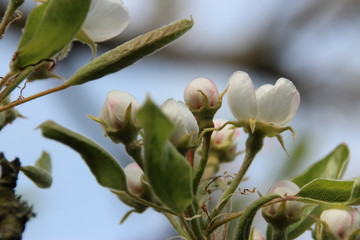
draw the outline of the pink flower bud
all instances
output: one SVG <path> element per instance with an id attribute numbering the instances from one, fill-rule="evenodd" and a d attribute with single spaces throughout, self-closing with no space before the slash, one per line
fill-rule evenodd
<path id="1" fill-rule="evenodd" d="M 124 168 L 124 172 L 125 172 L 128 190 L 132 193 L 136 195 L 141 195 L 144 191 L 145 187 L 142 181 L 142 177 L 143 173 L 142 169 L 135 163 L 130 163 Z"/>
<path id="2" fill-rule="evenodd" d="M 203 107 L 213 107 L 219 104 L 220 98 L 219 100 L 219 95 L 218 90 L 215 84 L 210 80 L 206 78 L 197 78 L 193 80 L 187 85 L 187 86 L 184 92 L 184 98 L 185 102 L 192 110 L 199 109 Z"/>
<path id="3" fill-rule="evenodd" d="M 213 131 L 212 135 L 211 136 L 211 151 L 218 155 L 219 155 L 219 161 L 222 162 L 226 162 L 231 161 L 236 157 L 238 140 L 240 136 L 240 129 L 234 127 L 234 126 L 230 125 L 226 125 L 222 130 L 218 131 Z M 214 125 L 214 128 L 218 128 L 224 125 L 227 121 L 222 119 L 218 119 L 213 121 Z"/>
<path id="4" fill-rule="evenodd" d="M 249 237 L 250 240 L 265 240 L 265 237 L 255 228 L 253 228 Z"/>
<path id="5" fill-rule="evenodd" d="M 323 228 L 323 232 L 320 239 L 322 239 L 329 234 L 334 236 L 338 239 L 349 239 L 349 236 L 356 230 L 360 228 L 360 214 L 358 209 L 352 208 L 346 208 L 344 209 L 329 209 L 322 212 L 320 218 L 327 226 Z"/>
<path id="6" fill-rule="evenodd" d="M 126 117 L 126 112 L 131 105 L 131 110 L 130 121 L 134 121 L 134 115 L 136 111 L 139 107 L 138 103 L 134 97 L 127 93 L 122 91 L 117 90 L 113 90 L 108 93 L 106 100 L 102 109 L 100 115 L 99 119 L 110 128 L 114 130 L 121 129 L 124 125 Z"/>

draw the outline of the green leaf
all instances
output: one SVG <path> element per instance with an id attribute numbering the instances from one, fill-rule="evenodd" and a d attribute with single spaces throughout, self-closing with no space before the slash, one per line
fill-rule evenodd
<path id="1" fill-rule="evenodd" d="M 302 201 L 317 203 L 336 204 L 343 204 L 356 205 L 360 204 L 360 178 L 353 180 L 349 181 L 345 181 L 326 179 L 316 179 L 305 185 L 304 185 L 296 195 L 297 196 L 303 198 Z"/>
<path id="2" fill-rule="evenodd" d="M 274 195 L 267 195 L 260 198 L 251 203 L 245 210 L 243 216 L 242 214 L 239 220 L 234 239 L 240 239 L 242 240 L 249 239 L 249 237 L 253 220 L 258 210 L 265 204 L 276 198 L 280 198 L 280 196 L 276 194 Z"/>
<path id="3" fill-rule="evenodd" d="M 185 159 L 168 140 L 174 128 L 170 121 L 152 101 L 148 99 L 142 108 L 138 112 L 138 117 L 141 124 L 144 129 L 144 148 L 145 152 L 144 165 L 144 171 L 153 190 L 156 195 L 161 202 L 174 211 L 180 214 L 188 207 L 192 200 L 192 193 L 191 168 Z"/>
<path id="4" fill-rule="evenodd" d="M 50 187 L 52 183 L 51 168 L 51 161 L 50 156 L 47 152 L 43 152 L 40 158 L 36 161 L 35 166 L 29 166 L 21 167 L 20 170 L 31 180 L 39 187 L 42 188 L 48 188 Z"/>
<path id="5" fill-rule="evenodd" d="M 317 178 L 325 178 L 340 179 L 344 173 L 349 160 L 349 150 L 347 144 L 341 144 L 337 147 L 329 154 L 324 158 L 314 164 L 308 169 L 303 173 L 291 180 L 295 183 L 300 187 L 301 187 L 313 180 Z"/>
<path id="6" fill-rule="evenodd" d="M 49 1 L 46 2 L 40 5 L 37 5 L 30 13 L 26 21 L 26 24 L 22 35 L 18 46 L 18 49 L 20 49 L 28 43 L 29 43 L 32 38 L 34 37 L 35 33 L 38 28 L 46 8 L 49 2 Z"/>
<path id="7" fill-rule="evenodd" d="M 100 56 L 78 70 L 65 84 L 68 86 L 82 84 L 89 81 L 98 79 L 109 74 L 116 72 L 132 64 L 142 58 L 153 53 L 161 48 L 162 48 L 178 38 L 188 31 L 193 25 L 193 20 L 184 19 L 169 25 L 147 33 L 129 41 L 110 51 Z"/>
<path id="8" fill-rule="evenodd" d="M 299 221 L 287 228 L 287 233 L 288 239 L 296 239 L 306 231 L 310 229 L 310 228 L 314 223 L 315 221 L 313 217 L 320 217 L 321 214 L 325 207 L 324 205 L 315 205 L 313 206 L 307 206 L 304 211 L 303 216 Z"/>
<path id="9" fill-rule="evenodd" d="M 28 27 L 25 38 L 21 40 L 18 50 L 15 55 L 13 65 L 17 69 L 21 69 L 31 65 L 34 65 L 45 59 L 49 59 L 55 55 L 71 42 L 81 27 L 87 15 L 91 0 L 52 0 L 44 7 L 39 7 L 35 8 L 35 12 Z"/>
<path id="10" fill-rule="evenodd" d="M 126 191 L 127 189 L 125 175 L 122 169 L 115 159 L 104 149 L 100 146 L 91 140 L 79 134 L 69 130 L 63 127 L 52 121 L 46 121 L 39 126 L 44 136 L 62 143 L 70 147 L 79 153 L 90 169 L 96 178 L 99 184 L 110 189 L 121 191 Z"/>

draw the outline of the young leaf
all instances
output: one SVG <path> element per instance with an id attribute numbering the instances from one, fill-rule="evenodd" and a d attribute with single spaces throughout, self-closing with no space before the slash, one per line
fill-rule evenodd
<path id="1" fill-rule="evenodd" d="M 276 194 L 274 195 L 267 195 L 260 198 L 251 203 L 245 210 L 244 214 L 240 217 L 236 231 L 234 239 L 249 239 L 249 237 L 251 230 L 252 223 L 257 211 L 265 204 L 276 198 L 280 198 L 280 196 Z"/>
<path id="2" fill-rule="evenodd" d="M 338 204 L 346 204 L 355 205 L 360 204 L 360 178 L 350 181 L 343 181 L 327 179 L 316 179 L 303 186 L 300 190 L 296 195 L 297 196 L 303 198 L 304 201 L 317 203 Z"/>
<path id="3" fill-rule="evenodd" d="M 145 132 L 144 141 L 145 154 L 144 169 L 145 173 L 152 188 L 159 200 L 172 210 L 180 214 L 188 207 L 192 199 L 192 193 L 191 168 L 184 158 L 168 140 L 169 137 L 174 128 L 172 124 L 156 105 L 149 99 L 148 99 L 142 108 L 138 112 L 138 118 Z"/>
<path id="4" fill-rule="evenodd" d="M 325 178 L 340 179 L 345 171 L 349 160 L 349 150 L 347 144 L 341 144 L 336 147 L 333 151 L 324 158 L 320 160 L 314 164 L 303 173 L 291 180 L 295 183 L 300 187 L 301 187 L 313 180 L 317 178 Z"/>
<path id="5" fill-rule="evenodd" d="M 65 84 L 68 86 L 82 84 L 89 81 L 98 79 L 109 74 L 116 72 L 132 64 L 138 60 L 157 51 L 178 38 L 188 31 L 193 25 L 193 20 L 182 19 L 169 25 L 147 33 L 129 41 L 110 51 L 100 56 L 78 70 Z"/>
<path id="6" fill-rule="evenodd" d="M 52 183 L 51 168 L 51 161 L 50 156 L 47 152 L 43 152 L 41 156 L 37 161 L 34 166 L 29 166 L 21 167 L 20 170 L 31 180 L 40 188 L 48 188 L 50 187 Z"/>
<path id="7" fill-rule="evenodd" d="M 20 43 L 18 50 L 15 55 L 13 65 L 17 69 L 21 69 L 38 63 L 42 60 L 51 58 L 59 52 L 72 41 L 74 37 L 81 27 L 87 15 L 91 0 L 51 0 L 44 8 L 40 7 L 31 21 L 41 21 L 37 24 L 33 23 L 29 25 L 28 35 Z"/>
<path id="8" fill-rule="evenodd" d="M 104 149 L 100 146 L 91 140 L 79 134 L 69 130 L 59 125 L 52 121 L 46 121 L 39 126 L 44 136 L 62 143 L 70 147 L 79 153 L 90 169 L 96 178 L 99 184 L 110 189 L 121 191 L 126 191 L 127 189 L 125 175 L 122 169 L 115 159 Z"/>

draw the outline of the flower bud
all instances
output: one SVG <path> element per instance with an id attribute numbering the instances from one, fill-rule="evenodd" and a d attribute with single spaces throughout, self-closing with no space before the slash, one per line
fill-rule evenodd
<path id="1" fill-rule="evenodd" d="M 127 93 L 122 91 L 114 90 L 109 92 L 106 99 L 103 107 L 100 114 L 99 118 L 91 118 L 101 123 L 107 135 L 116 143 L 133 141 L 136 137 L 138 133 L 139 129 L 136 122 L 135 117 L 135 113 L 139 107 L 138 103 L 134 97 Z"/>
<path id="2" fill-rule="evenodd" d="M 135 163 L 130 163 L 124 168 L 124 172 L 126 176 L 127 186 L 128 190 L 132 193 L 139 196 L 143 194 L 146 189 L 146 185 L 142 182 L 142 178 L 143 172 L 141 168 Z"/>
<path id="3" fill-rule="evenodd" d="M 226 125 L 222 130 L 218 131 L 213 131 L 211 138 L 210 153 L 216 155 L 220 162 L 228 162 L 234 160 L 237 154 L 236 148 L 240 134 L 240 129 L 236 128 L 231 125 Z M 218 128 L 224 125 L 227 121 L 222 119 L 218 119 L 213 121 L 214 124 L 214 128 Z"/>
<path id="4" fill-rule="evenodd" d="M 193 80 L 187 85 L 187 86 L 184 92 L 184 99 L 186 104 L 192 109 L 199 109 L 203 107 L 212 107 L 216 106 L 219 102 L 219 95 L 218 90 L 214 83 L 210 80 L 206 78 L 197 78 Z"/>
<path id="5" fill-rule="evenodd" d="M 163 103 L 160 107 L 163 112 L 175 126 L 175 129 L 172 134 L 170 138 L 171 141 L 174 145 L 179 146 L 186 148 L 191 148 L 195 145 L 198 136 L 199 130 L 196 120 L 194 116 L 184 103 L 180 101 L 177 102 L 173 99 L 169 99 Z"/>
<path id="6" fill-rule="evenodd" d="M 355 237 L 360 237 L 359 233 L 355 233 L 355 231 L 360 229 L 360 214 L 358 209 L 353 208 L 349 208 L 337 209 L 336 208 L 323 211 L 320 217 L 321 221 L 317 223 L 316 228 L 316 239 L 342 239 L 340 240 L 351 239 L 350 236 Z M 352 239 L 359 239 L 357 238 L 351 238 Z M 355 234 L 355 236 L 351 235 Z"/>
<path id="7" fill-rule="evenodd" d="M 298 221 L 301 217 L 304 204 L 302 202 L 292 201 L 282 201 L 263 208 L 262 214 L 266 221 L 271 224 L 275 228 L 285 228 L 290 225 Z M 268 195 L 273 194 L 277 194 L 283 196 L 295 195 L 300 189 L 296 184 L 287 180 L 283 180 L 285 181 L 280 181 L 274 184 L 269 190 Z"/>
<path id="8" fill-rule="evenodd" d="M 196 117 L 199 123 L 200 129 L 212 127 L 212 120 L 217 110 L 221 107 L 223 94 L 219 95 L 218 90 L 215 84 L 210 80 L 206 78 L 197 78 L 190 82 L 186 88 L 184 92 L 184 98 L 185 102 L 191 111 Z"/>

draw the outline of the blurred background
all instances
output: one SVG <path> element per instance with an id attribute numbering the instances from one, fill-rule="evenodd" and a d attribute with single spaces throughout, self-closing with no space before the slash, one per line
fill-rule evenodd
<path id="1" fill-rule="evenodd" d="M 297 151 L 298 162 L 291 162 L 275 139 L 267 139 L 264 147 L 248 173 L 249 178 L 241 187 L 250 189 L 255 188 L 264 194 L 276 180 L 287 179 L 301 172 L 314 162 L 325 156 L 340 143 L 346 142 L 351 150 L 351 159 L 345 179 L 359 176 L 360 146 L 359 134 L 360 112 L 360 14 L 360 0 L 304 0 L 300 1 L 268 0 L 249 1 L 241 0 L 214 1 L 210 0 L 131 0 L 123 0 L 129 9 L 131 22 L 127 29 L 118 37 L 107 42 L 99 44 L 99 54 L 141 34 L 181 18 L 194 17 L 195 25 L 187 34 L 166 48 L 119 72 L 82 86 L 78 86 L 16 107 L 27 118 L 18 120 L 3 129 L 0 135 L 0 150 L 10 160 L 18 156 L 23 165 L 31 165 L 41 154 L 42 149 L 47 151 L 52 155 L 54 184 L 47 190 L 40 190 L 21 174 L 16 192 L 34 206 L 37 216 L 28 223 L 24 236 L 24 240 L 96 239 L 153 240 L 169 238 L 176 235 L 162 215 L 150 209 L 142 214 L 133 214 L 120 226 L 119 221 L 130 208 L 121 203 L 113 194 L 98 185 L 79 155 L 63 145 L 43 138 L 36 126 L 51 118 L 60 124 L 85 135 L 99 143 L 115 156 L 123 167 L 130 162 L 122 146 L 113 144 L 109 139 L 105 138 L 99 125 L 88 118 L 88 114 L 98 116 L 108 91 L 116 89 L 128 92 L 142 102 L 148 94 L 159 104 L 170 98 L 182 100 L 183 90 L 193 78 L 206 77 L 214 81 L 220 91 L 225 90 L 229 76 L 235 71 L 240 70 L 248 72 L 257 87 L 266 83 L 274 83 L 280 77 L 285 77 L 294 82 L 301 95 L 301 104 L 297 115 L 291 124 L 298 134 L 294 141 L 288 133 L 283 133 L 285 144 L 290 154 Z M 68 57 L 57 64 L 56 72 L 66 79 L 91 59 L 91 50 L 84 45 L 76 43 Z M 24 19 L 12 25 L 0 43 L 0 76 L 4 76 L 8 71 L 9 62 L 16 49 Z M 59 84 L 58 80 L 50 79 L 28 84 L 22 95 L 28 96 Z M 225 100 L 223 106 L 217 114 L 219 118 L 234 120 Z M 234 162 L 225 165 L 221 171 L 236 172 L 241 163 L 241 157 Z M 26 0 L 21 9 L 25 17 L 36 3 Z M 242 134 L 238 149 L 243 150 L 246 135 Z M 1 17 L 8 1 L 0 1 Z M 242 196 L 237 197 L 245 201 L 253 199 L 257 196 Z M 259 221 L 255 224 L 264 232 L 263 224 Z M 19 93 L 15 92 L 11 98 L 16 99 Z M 310 239 L 309 234 L 301 239 Z"/>

